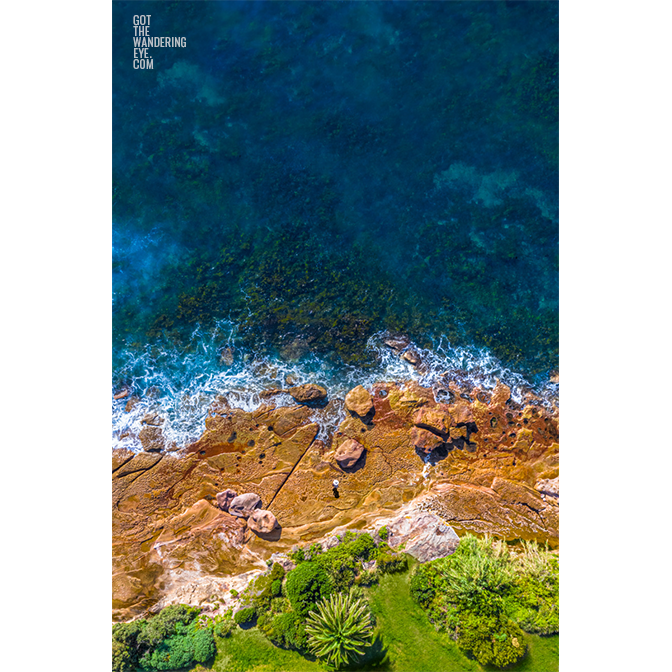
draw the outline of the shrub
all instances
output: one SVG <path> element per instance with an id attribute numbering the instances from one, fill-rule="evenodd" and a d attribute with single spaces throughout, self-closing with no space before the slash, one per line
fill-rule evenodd
<path id="1" fill-rule="evenodd" d="M 412 596 L 423 608 L 428 609 L 439 591 L 443 589 L 444 580 L 440 570 L 440 565 L 434 561 L 429 563 L 418 565 L 412 575 L 410 582 L 410 591 Z"/>
<path id="2" fill-rule="evenodd" d="M 224 638 L 229 636 L 233 630 L 235 623 L 232 618 L 228 617 L 216 617 L 214 629 L 215 634 L 219 637 Z"/>
<path id="3" fill-rule="evenodd" d="M 498 667 L 503 667 L 514 663 L 524 656 L 526 649 L 526 644 L 523 631 L 514 623 L 503 615 L 495 616 L 487 616 L 471 611 L 463 611 L 460 615 L 458 630 L 458 644 L 466 652 L 472 654 L 477 661 L 482 665 L 492 664 Z"/>
<path id="4" fill-rule="evenodd" d="M 257 612 L 255 607 L 252 606 L 241 609 L 235 613 L 233 618 L 236 624 L 240 626 L 250 623 L 256 618 Z"/>
<path id="5" fill-rule="evenodd" d="M 230 591 L 230 595 L 234 598 L 238 597 L 239 593 L 236 589 L 231 589 Z"/>
<path id="6" fill-rule="evenodd" d="M 514 561 L 517 577 L 509 596 L 505 599 L 507 614 L 527 632 L 545 635 L 557 633 L 559 629 L 559 567 L 557 558 L 546 550 L 542 550 L 538 545 L 531 542 L 525 542 L 522 554 L 516 556 Z"/>
<path id="7" fill-rule="evenodd" d="M 329 664 L 339 668 L 354 662 L 364 653 L 364 649 L 371 644 L 372 627 L 370 612 L 364 602 L 351 594 L 345 595 L 341 593 L 320 602 L 316 611 L 311 611 L 305 627 L 310 650 L 319 658 L 324 659 Z"/>
<path id="8" fill-rule="evenodd" d="M 117 640 L 113 639 L 112 644 L 112 668 L 113 672 L 131 672 L 135 668 L 133 651 L 125 644 Z"/>
<path id="9" fill-rule="evenodd" d="M 388 540 L 388 534 L 389 534 L 386 526 L 384 526 L 379 529 L 378 534 L 380 539 L 384 541 Z"/>
<path id="10" fill-rule="evenodd" d="M 305 561 L 305 553 L 303 549 L 299 548 L 294 552 L 290 554 L 292 561 L 297 565 Z"/>
<path id="11" fill-rule="evenodd" d="M 366 533 L 357 535 L 348 530 L 342 537 L 341 544 L 323 553 L 316 558 L 316 562 L 323 567 L 330 579 L 332 591 L 343 592 L 348 590 L 353 584 L 358 571 L 358 562 L 363 561 L 368 561 L 376 556 L 377 548 L 371 536 Z"/>
<path id="12" fill-rule="evenodd" d="M 377 564 L 378 569 L 383 573 L 393 573 L 405 571 L 408 567 L 408 562 L 406 556 L 394 553 L 385 553 L 378 557 Z"/>
<path id="13" fill-rule="evenodd" d="M 482 541 L 467 534 L 464 546 L 461 542 L 454 554 L 448 558 L 446 562 L 440 565 L 445 583 L 445 592 L 450 601 L 465 609 L 482 609 L 487 608 L 496 612 L 503 608 L 502 598 L 512 585 L 515 579 L 515 573 L 509 561 L 508 552 L 500 545 L 493 546 L 487 537 Z"/>
<path id="14" fill-rule="evenodd" d="M 179 624 L 186 625 L 192 622 L 200 613 L 198 608 L 192 607 L 185 605 L 179 604 L 166 607 L 159 613 L 147 621 L 141 632 L 138 636 L 138 643 L 147 647 L 152 648 L 156 647 L 169 637 L 177 633 L 177 628 Z"/>
<path id="15" fill-rule="evenodd" d="M 216 649 L 215 642 L 211 629 L 202 629 L 195 632 L 192 638 L 193 644 L 193 658 L 198 663 L 206 663 L 215 657 Z"/>
<path id="16" fill-rule="evenodd" d="M 295 612 L 304 617 L 314 605 L 331 592 L 331 583 L 327 574 L 321 565 L 313 561 L 306 561 L 299 565 L 287 575 L 286 586 L 287 595 Z"/>
<path id="17" fill-rule="evenodd" d="M 307 644 L 304 619 L 295 612 L 289 612 L 276 615 L 272 618 L 263 631 L 266 636 L 277 646 L 284 648 L 305 651 L 307 647 Z"/>

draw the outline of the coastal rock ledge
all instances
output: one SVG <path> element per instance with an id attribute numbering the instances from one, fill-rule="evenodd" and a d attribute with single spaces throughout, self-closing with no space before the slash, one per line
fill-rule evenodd
<path id="1" fill-rule="evenodd" d="M 178 453 L 113 451 L 112 493 L 113 555 L 113 619 L 128 620 L 164 604 L 169 594 L 182 594 L 201 580 L 228 586 L 234 576 L 266 570 L 266 562 L 274 554 L 286 553 L 297 544 L 309 544 L 337 530 L 366 529 L 413 510 L 428 516 L 411 531 L 402 519 L 391 529 L 390 546 L 406 538 L 405 550 L 425 559 L 447 551 L 462 533 L 490 534 L 505 539 L 536 539 L 553 547 L 558 545 L 559 504 L 558 409 L 530 395 L 518 404 L 503 383 L 491 391 L 445 383 L 451 395 L 441 394 L 438 402 L 434 390 L 410 381 L 404 384 L 378 383 L 368 389 L 373 407 L 364 420 L 358 413 L 349 414 L 329 436 L 319 438 L 312 405 L 299 403 L 277 408 L 269 404 L 250 412 L 220 404 L 212 408 L 202 436 Z M 336 452 L 348 440 L 362 446 L 356 469 L 339 469 Z M 421 429 L 437 439 L 421 435 L 427 446 L 439 441 L 427 454 L 415 447 Z M 271 533 L 255 531 L 269 529 L 273 517 L 277 523 Z M 249 496 L 242 506 L 235 502 Z M 340 481 L 336 493 L 332 481 Z"/>

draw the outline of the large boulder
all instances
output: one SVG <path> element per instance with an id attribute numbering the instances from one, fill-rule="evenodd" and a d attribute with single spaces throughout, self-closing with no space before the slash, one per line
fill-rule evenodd
<path id="1" fill-rule="evenodd" d="M 386 525 L 388 533 L 387 543 L 393 549 L 405 542 L 404 551 L 422 563 L 444 557 L 453 553 L 459 544 L 459 537 L 452 528 L 441 520 L 436 514 L 428 512 L 412 512 L 409 514 L 401 515 Z"/>
<path id="2" fill-rule="evenodd" d="M 428 454 L 443 444 L 444 442 L 443 438 L 426 429 L 417 427 L 413 427 L 411 431 L 411 441 L 414 447 L 427 454 Z"/>
<path id="3" fill-rule="evenodd" d="M 266 510 L 256 509 L 250 516 L 247 521 L 248 527 L 258 534 L 270 534 L 278 525 L 277 519 L 272 512 Z"/>
<path id="4" fill-rule="evenodd" d="M 374 407 L 371 395 L 361 384 L 348 392 L 345 398 L 345 407 L 351 412 L 356 414 L 361 417 L 366 416 Z"/>
<path id="5" fill-rule="evenodd" d="M 302 403 L 318 401 L 325 399 L 327 396 L 327 390 L 322 386 L 314 384 L 306 384 L 294 387 L 293 387 L 288 390 L 289 393 L 297 402 Z"/>
<path id="6" fill-rule="evenodd" d="M 229 512 L 229 507 L 233 499 L 237 498 L 237 493 L 231 489 L 227 489 L 223 491 L 216 494 L 217 505 L 221 510 Z"/>
<path id="7" fill-rule="evenodd" d="M 261 500 L 259 496 L 253 493 L 246 493 L 235 497 L 229 502 L 229 513 L 234 516 L 245 518 L 249 518 L 255 510 L 261 508 Z"/>
<path id="8" fill-rule="evenodd" d="M 350 468 L 358 461 L 365 449 L 363 445 L 353 439 L 348 439 L 337 448 L 335 455 L 336 460 L 342 468 Z"/>

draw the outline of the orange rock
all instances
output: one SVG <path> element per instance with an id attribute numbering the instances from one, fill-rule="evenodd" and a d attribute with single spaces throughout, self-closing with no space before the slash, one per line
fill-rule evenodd
<path id="1" fill-rule="evenodd" d="M 264 534 L 268 535 L 274 531 L 278 525 L 276 517 L 269 511 L 260 509 L 256 509 L 248 519 L 247 523 L 249 528 L 258 534 Z"/>
<path id="2" fill-rule="evenodd" d="M 428 430 L 417 427 L 413 427 L 411 431 L 411 441 L 414 447 L 426 453 L 429 453 L 437 448 L 444 443 L 443 438 Z"/>
<path id="3" fill-rule="evenodd" d="M 413 421 L 416 426 L 429 430 L 437 434 L 448 434 L 451 423 L 451 417 L 449 413 L 445 411 L 439 410 L 439 407 L 430 408 L 424 407 L 416 411 L 413 417 Z"/>
<path id="4" fill-rule="evenodd" d="M 366 415 L 375 408 L 370 394 L 363 386 L 359 385 L 348 392 L 345 398 L 345 405 L 348 410 L 362 417 L 366 416 Z"/>
<path id="5" fill-rule="evenodd" d="M 353 439 L 348 439 L 339 446 L 335 454 L 335 458 L 341 467 L 346 468 L 351 468 L 360 458 L 365 449 L 360 443 Z"/>
<path id="6" fill-rule="evenodd" d="M 325 399 L 327 396 L 327 390 L 323 386 L 312 384 L 307 384 L 290 388 L 288 392 L 298 403 L 305 403 L 319 401 Z"/>
<path id="7" fill-rule="evenodd" d="M 376 412 L 366 424 L 356 415 L 345 418 L 332 438 L 316 442 L 319 426 L 310 420 L 314 410 L 303 405 L 277 409 L 265 406 L 252 413 L 223 406 L 206 421 L 206 431 L 179 456 L 164 453 L 116 451 L 113 455 L 113 618 L 126 620 L 163 601 L 173 588 L 267 567 L 264 561 L 298 543 L 310 543 L 341 527 L 361 529 L 382 517 L 393 516 L 407 502 L 421 503 L 458 532 L 489 533 L 502 538 L 534 538 L 557 545 L 559 507 L 546 482 L 559 477 L 558 414 L 532 399 L 520 406 L 500 387 L 494 402 L 467 389 L 473 401 L 461 398 L 459 387 L 451 404 L 436 404 L 432 390 L 411 381 L 405 384 L 377 383 L 370 394 Z M 216 508 L 216 496 L 228 489 L 257 494 L 281 526 L 270 535 L 251 533 L 244 521 Z M 419 411 L 424 419 L 434 413 L 452 418 L 455 440 L 432 455 L 434 464 L 423 477 L 424 462 L 415 450 L 414 438 L 441 445 L 442 437 L 424 428 L 412 426 Z M 335 458 L 337 448 L 350 439 L 365 448 L 366 467 L 343 473 Z M 334 497 L 332 480 L 339 479 L 339 498 Z"/>

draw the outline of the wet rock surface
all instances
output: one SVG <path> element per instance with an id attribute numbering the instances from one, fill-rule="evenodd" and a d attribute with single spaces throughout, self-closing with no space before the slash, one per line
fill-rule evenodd
<path id="1" fill-rule="evenodd" d="M 307 403 L 319 401 L 326 399 L 327 395 L 327 390 L 323 386 L 312 384 L 306 384 L 300 386 L 289 388 L 288 392 L 294 399 L 296 401 L 302 403 Z"/>
<path id="2" fill-rule="evenodd" d="M 432 389 L 410 382 L 405 385 L 379 383 L 370 390 L 374 411 L 368 422 L 350 414 L 326 440 L 316 440 L 319 426 L 311 420 L 313 409 L 304 405 L 275 408 L 263 405 L 253 413 L 215 404 L 200 439 L 176 453 L 113 451 L 113 617 L 125 621 L 152 608 L 196 582 L 228 581 L 231 575 L 263 570 L 273 554 L 287 553 L 293 546 L 324 538 L 335 529 L 366 529 L 380 520 L 396 516 L 407 505 L 434 516 L 457 533 L 488 533 L 507 539 L 532 538 L 558 545 L 559 498 L 552 493 L 559 474 L 558 413 L 533 399 L 514 404 L 505 385 L 486 391 L 468 390 L 471 401 L 462 398 L 458 389 L 446 403 L 437 403 Z M 229 491 L 255 494 L 278 522 L 270 539 L 255 533 L 247 521 L 221 509 L 216 495 Z M 362 467 L 343 472 L 336 459 L 337 449 L 350 439 L 363 446 Z M 442 444 L 425 457 L 417 452 L 412 437 L 413 430 L 425 430 Z M 415 424 L 416 420 L 443 432 L 443 437 Z M 339 479 L 339 497 L 334 497 L 333 479 Z M 418 548 L 432 547 L 427 539 Z"/>

